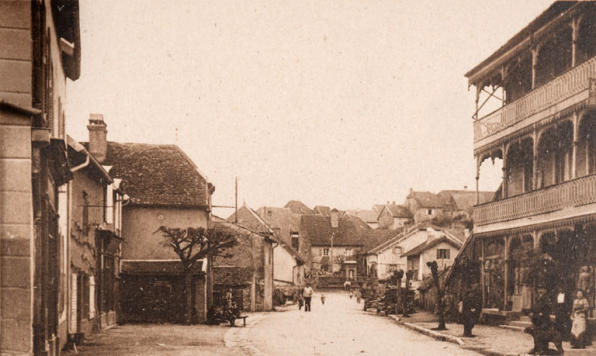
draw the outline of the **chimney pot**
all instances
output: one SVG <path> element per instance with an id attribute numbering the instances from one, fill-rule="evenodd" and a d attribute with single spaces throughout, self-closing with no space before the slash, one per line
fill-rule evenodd
<path id="1" fill-rule="evenodd" d="M 107 153 L 107 126 L 104 121 L 102 114 L 91 114 L 89 120 L 89 125 L 87 126 L 89 134 L 89 151 L 94 158 L 101 163 L 105 161 Z"/>

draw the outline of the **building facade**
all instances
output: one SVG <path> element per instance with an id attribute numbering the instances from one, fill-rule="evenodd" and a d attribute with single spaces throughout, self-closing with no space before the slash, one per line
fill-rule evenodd
<path id="1" fill-rule="evenodd" d="M 64 214 L 67 218 L 65 231 L 69 231 L 66 249 L 69 263 L 65 274 L 69 280 L 68 291 L 64 297 L 68 300 L 68 333 L 72 335 L 77 334 L 89 334 L 95 330 L 107 328 L 117 323 L 120 254 L 123 239 L 121 230 L 123 197 L 118 188 L 120 181 L 112 179 L 106 169 L 80 144 L 67 136 L 69 164 L 74 178 L 68 183 L 64 192 L 67 201 Z"/>
<path id="2" fill-rule="evenodd" d="M 67 338 L 67 308 L 65 295 L 67 291 L 68 282 L 65 274 L 68 264 L 66 257 L 67 231 L 60 228 L 58 216 L 61 209 L 59 189 L 72 178 L 66 159 L 64 104 L 66 100 L 66 77 L 76 81 L 80 75 L 80 45 L 78 1 L 0 1 L 0 142 L 0 205 L 0 260 L 2 267 L 0 271 L 0 354 L 37 355 L 57 355 Z"/>
<path id="3" fill-rule="evenodd" d="M 569 291 L 579 288 L 594 290 L 596 259 L 596 131 L 595 81 L 596 75 L 596 4 L 592 2 L 556 2 L 493 54 L 466 74 L 470 85 L 476 88 L 477 111 L 474 115 L 474 153 L 477 160 L 477 180 L 482 178 L 480 174 L 482 163 L 489 159 L 502 161 L 503 179 L 493 201 L 476 206 L 474 210 L 474 239 L 469 246 L 471 258 L 481 263 L 481 282 L 485 307 L 508 311 L 519 311 L 531 308 L 535 284 L 543 284 L 552 291 L 562 286 Z M 530 273 L 533 263 L 531 255 L 553 268 L 552 276 L 538 280 Z M 501 100 L 494 102 L 496 110 L 482 116 L 482 90 L 496 91 Z M 594 293 L 588 293 L 589 302 L 594 306 Z"/>
<path id="4" fill-rule="evenodd" d="M 126 236 L 126 242 L 122 246 L 121 276 L 120 291 L 121 317 L 123 321 L 182 321 L 185 315 L 179 311 L 184 279 L 180 259 L 173 249 L 163 245 L 163 236 L 157 232 L 161 226 L 169 228 L 208 228 L 211 209 L 211 197 L 214 187 L 184 152 L 175 145 L 162 145 L 107 142 L 107 128 L 102 115 L 92 114 L 89 121 L 89 142 L 84 144 L 89 152 L 103 165 L 109 168 L 109 174 L 115 180 L 121 180 L 120 188 L 130 199 L 122 208 L 122 236 Z M 210 268 L 208 261 L 201 261 L 192 271 L 194 281 L 195 309 L 193 313 L 196 321 L 204 321 L 212 293 L 209 281 Z M 166 302 L 157 303 L 158 299 Z"/>

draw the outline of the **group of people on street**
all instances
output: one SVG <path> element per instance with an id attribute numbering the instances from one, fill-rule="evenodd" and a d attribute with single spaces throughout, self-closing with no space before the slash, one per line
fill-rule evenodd
<path id="1" fill-rule="evenodd" d="M 554 302 L 544 286 L 540 286 L 537 290 L 537 300 L 532 309 L 532 330 L 527 331 L 534 337 L 534 348 L 529 352 L 532 354 L 539 354 L 548 352 L 548 346 L 549 342 L 553 342 L 561 354 L 563 351 L 561 345 L 562 340 L 569 340 L 572 348 L 581 348 L 582 349 L 591 344 L 587 322 L 591 307 L 586 295 L 586 291 L 579 289 L 573 294 L 566 292 L 564 287 L 560 286 Z M 555 315 L 555 321 L 553 322 L 550 317 L 553 311 Z"/>
<path id="2" fill-rule="evenodd" d="M 300 289 L 295 297 L 297 299 L 299 306 L 300 311 L 304 305 L 305 312 L 311 312 L 311 304 L 312 298 L 314 294 L 314 291 L 311 285 L 307 283 L 305 287 L 301 288 Z M 321 299 L 323 305 L 325 302 L 325 295 L 321 293 Z"/>

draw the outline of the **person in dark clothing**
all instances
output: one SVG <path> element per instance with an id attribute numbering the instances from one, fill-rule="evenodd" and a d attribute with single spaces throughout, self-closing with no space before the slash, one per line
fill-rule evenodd
<path id="1" fill-rule="evenodd" d="M 571 327 L 570 317 L 572 308 L 572 301 L 571 294 L 566 292 L 564 286 L 559 286 L 559 290 L 556 298 L 555 309 L 555 317 L 556 315 L 555 326 L 556 330 L 560 333 L 563 338 L 568 338 Z"/>
<path id="2" fill-rule="evenodd" d="M 482 309 L 482 297 L 479 286 L 475 283 L 470 290 L 466 292 L 463 298 L 462 309 L 462 319 L 464 327 L 464 337 L 473 337 L 472 330 L 474 326 L 477 322 Z"/>
<path id="3" fill-rule="evenodd" d="M 547 293 L 547 289 L 543 286 L 540 286 L 537 291 L 538 295 L 537 300 L 532 309 L 532 327 L 525 331 L 533 336 L 534 342 L 534 348 L 528 352 L 531 354 L 549 354 L 549 342 L 553 342 L 561 355 L 563 352 L 561 334 L 555 329 L 553 324 L 550 319 L 550 315 L 552 310 L 552 303 Z"/>

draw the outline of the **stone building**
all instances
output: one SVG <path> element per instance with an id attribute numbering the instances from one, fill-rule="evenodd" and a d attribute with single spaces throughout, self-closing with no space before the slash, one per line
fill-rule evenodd
<path id="1" fill-rule="evenodd" d="M 80 75 L 79 1 L 42 0 L 38 1 L 0 1 L 0 251 L 0 354 L 39 355 L 57 355 L 67 338 L 66 322 L 68 314 L 65 297 L 68 284 L 65 273 L 68 265 L 64 248 L 67 242 L 66 231 L 59 221 L 62 199 L 59 189 L 72 178 L 66 159 L 64 104 L 66 100 L 66 79 L 77 80 Z"/>
<path id="2" fill-rule="evenodd" d="M 69 281 L 68 292 L 62 297 L 68 299 L 68 334 L 86 334 L 115 325 L 117 321 L 120 254 L 122 239 L 121 230 L 123 197 L 118 188 L 121 181 L 112 179 L 106 169 L 80 144 L 69 136 L 67 137 L 69 165 L 73 174 L 73 179 L 68 183 L 65 193 L 68 199 L 64 216 L 69 220 L 65 222 L 68 239 L 66 247 L 68 264 L 65 275 Z"/>
<path id="3" fill-rule="evenodd" d="M 225 256 L 215 258 L 213 262 L 214 274 L 213 282 L 214 288 L 214 302 L 219 305 L 225 296 L 225 291 L 232 289 L 234 298 L 238 300 L 237 304 L 241 309 L 252 312 L 259 311 L 271 311 L 273 307 L 274 273 L 274 252 L 273 245 L 278 240 L 274 235 L 267 232 L 259 233 L 217 217 L 211 216 L 211 226 L 222 226 L 227 229 L 237 232 L 238 245 L 227 249 Z"/>
<path id="4" fill-rule="evenodd" d="M 92 114 L 89 123 L 89 142 L 85 144 L 88 150 L 102 165 L 110 167 L 109 171 L 111 178 L 121 180 L 120 189 L 129 196 L 129 202 L 122 208 L 122 234 L 127 240 L 122 246 L 120 296 L 122 321 L 180 321 L 184 314 L 180 311 L 184 281 L 180 259 L 173 249 L 162 246 L 163 236 L 155 232 L 162 226 L 173 228 L 208 228 L 211 209 L 211 197 L 215 188 L 190 159 L 178 146 L 130 143 L 107 142 L 107 128 L 102 115 Z M 196 321 L 204 321 L 211 294 L 207 273 L 209 269 L 207 261 L 202 261 L 193 267 Z"/>

